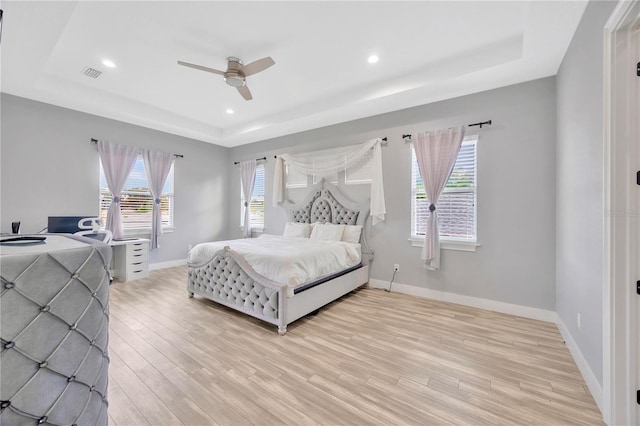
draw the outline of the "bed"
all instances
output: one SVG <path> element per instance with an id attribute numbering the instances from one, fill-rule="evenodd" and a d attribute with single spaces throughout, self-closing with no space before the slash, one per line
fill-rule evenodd
<path id="1" fill-rule="evenodd" d="M 367 283 L 369 279 L 369 264 L 373 258 L 373 251 L 367 245 L 365 227 L 369 213 L 369 203 L 356 203 L 351 201 L 335 186 L 321 179 L 302 203 L 285 202 L 290 227 L 319 224 L 343 225 L 350 229 L 361 228 L 358 241 L 320 241 L 303 238 L 264 235 L 254 239 L 245 239 L 199 244 L 189 252 L 187 289 L 190 298 L 196 295 L 237 310 L 277 326 L 279 335 L 284 335 L 289 324 Z M 320 228 L 339 228 L 325 225 Z"/>

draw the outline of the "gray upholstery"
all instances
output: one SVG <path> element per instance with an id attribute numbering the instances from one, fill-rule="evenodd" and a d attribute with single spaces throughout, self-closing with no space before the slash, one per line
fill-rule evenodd
<path id="1" fill-rule="evenodd" d="M 231 257 L 218 255 L 201 268 L 189 268 L 188 291 L 207 297 L 212 300 L 221 302 L 232 307 L 237 307 L 246 312 L 250 312 L 262 317 L 277 319 L 278 315 L 278 294 L 276 290 L 264 286 L 249 277 L 236 261 Z"/>
<path id="2" fill-rule="evenodd" d="M 314 199 L 306 204 L 300 208 L 291 211 L 292 222 L 301 223 L 311 223 L 311 206 L 313 201 L 315 201 L 315 197 Z"/>
<path id="3" fill-rule="evenodd" d="M 1 284 L 0 297 L 1 338 L 0 423 L 4 425 L 40 424 L 61 425 L 82 424 L 107 425 L 108 345 L 108 321 L 109 279 L 108 270 L 112 251 L 108 245 L 81 237 L 54 236 L 48 235 L 49 246 L 43 245 L 42 251 L 18 254 L 3 249 L 0 259 Z M 65 238 L 81 241 L 76 248 L 48 251 L 55 240 Z"/>
<path id="4" fill-rule="evenodd" d="M 344 196 L 338 187 L 323 179 L 315 185 L 305 200 L 296 204 L 287 201 L 283 204 L 287 211 L 289 221 L 299 223 L 312 223 L 317 222 L 350 225 L 359 225 L 364 226 L 369 214 L 369 201 L 360 203 L 351 201 Z"/>
<path id="5" fill-rule="evenodd" d="M 326 199 L 322 198 L 318 198 L 313 204 L 311 210 L 310 220 L 313 222 L 332 223 L 332 217 L 333 215 L 331 203 Z"/>
<path id="6" fill-rule="evenodd" d="M 358 222 L 358 218 L 360 210 L 349 208 L 340 203 L 328 189 L 321 189 L 315 191 L 302 207 L 297 208 L 293 207 L 290 212 L 290 216 L 293 222 L 302 223 L 316 223 L 314 222 L 354 225 Z"/>
<path id="7" fill-rule="evenodd" d="M 187 289 L 191 297 L 196 294 L 246 313 L 271 323 L 278 325 L 278 332 L 284 335 L 288 322 L 287 317 L 290 313 L 293 298 L 285 298 L 286 288 L 257 274 L 242 256 L 226 247 L 202 264 L 189 264 L 189 273 Z M 369 203 L 357 203 L 349 201 L 337 188 L 323 179 L 315 185 L 308 197 L 301 203 L 295 204 L 284 202 L 290 221 L 300 223 L 312 223 L 316 222 L 364 226 L 369 213 Z M 301 310 L 305 314 L 329 302 L 325 301 L 307 301 L 304 308 L 298 308 L 298 314 L 293 320 L 301 317 Z M 367 264 L 373 253 L 367 247 L 363 236 L 363 264 Z M 335 294 L 331 301 L 345 293 Z"/>

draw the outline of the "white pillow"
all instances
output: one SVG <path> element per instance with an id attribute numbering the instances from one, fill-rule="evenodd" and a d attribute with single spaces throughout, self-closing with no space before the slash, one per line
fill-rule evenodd
<path id="1" fill-rule="evenodd" d="M 304 223 L 299 223 L 287 222 L 284 231 L 283 236 L 288 237 L 294 237 L 309 238 L 311 231 L 311 225 Z"/>
<path id="2" fill-rule="evenodd" d="M 360 242 L 360 237 L 363 227 L 360 225 L 345 225 L 345 226 L 341 240 L 347 242 L 351 243 L 356 244 Z"/>
<path id="3" fill-rule="evenodd" d="M 328 223 L 324 224 L 320 223 L 316 223 L 311 234 L 311 239 L 320 240 L 341 241 L 343 232 L 344 232 L 345 225 L 339 225 Z"/>

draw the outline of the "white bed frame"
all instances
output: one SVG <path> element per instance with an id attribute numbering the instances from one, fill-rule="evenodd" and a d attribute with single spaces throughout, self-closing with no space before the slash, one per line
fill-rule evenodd
<path id="1" fill-rule="evenodd" d="M 246 261 L 243 256 L 227 247 L 215 253 L 209 260 L 196 264 L 189 263 L 188 281 L 187 288 L 190 297 L 198 295 L 278 326 L 278 333 L 283 336 L 287 330 L 287 325 L 333 301 L 353 290 L 368 283 L 369 277 L 369 263 L 373 258 L 373 251 L 367 245 L 365 227 L 369 213 L 369 203 L 353 203 L 336 187 L 323 179 L 313 187 L 312 191 L 303 202 L 296 204 L 285 201 L 289 222 L 310 223 L 316 222 L 355 225 L 364 226 L 361 235 L 362 265 L 358 268 L 287 297 L 286 287 L 258 274 Z"/>

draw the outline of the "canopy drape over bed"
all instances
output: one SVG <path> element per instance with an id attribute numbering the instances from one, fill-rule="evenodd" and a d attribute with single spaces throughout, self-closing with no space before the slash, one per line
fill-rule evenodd
<path id="1" fill-rule="evenodd" d="M 371 193 L 371 205 L 370 212 L 373 224 L 384 221 L 386 212 L 382 168 L 381 138 L 376 138 L 361 144 L 319 151 L 296 154 L 283 154 L 278 156 L 275 168 L 273 202 L 275 206 L 285 200 L 286 172 L 286 166 L 304 174 L 325 177 L 353 166 L 373 149 Z"/>

